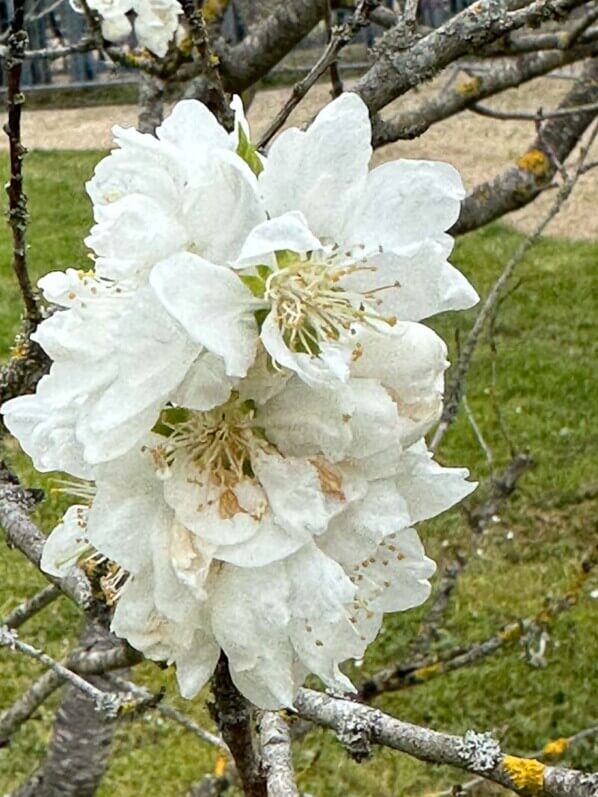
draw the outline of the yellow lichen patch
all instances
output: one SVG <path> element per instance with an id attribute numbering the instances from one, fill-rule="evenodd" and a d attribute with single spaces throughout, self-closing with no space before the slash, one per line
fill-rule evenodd
<path id="1" fill-rule="evenodd" d="M 190 55 L 192 51 L 193 47 L 193 42 L 189 36 L 185 36 L 178 45 L 179 51 L 185 55 Z"/>
<path id="2" fill-rule="evenodd" d="M 455 89 L 458 94 L 465 97 L 473 96 L 477 94 L 482 84 L 482 80 L 480 76 L 475 76 L 458 82 Z"/>
<path id="3" fill-rule="evenodd" d="M 557 757 L 562 755 L 566 750 L 569 745 L 569 739 L 562 737 L 555 740 L 548 742 L 545 746 L 543 750 L 544 755 L 548 756 Z"/>
<path id="4" fill-rule="evenodd" d="M 13 346 L 10 351 L 10 355 L 12 359 L 18 360 L 25 359 L 29 352 L 29 346 L 27 340 L 17 340 Z"/>
<path id="5" fill-rule="evenodd" d="M 211 24 L 219 21 L 224 14 L 230 0 L 206 0 L 203 6 L 203 15 L 206 23 Z"/>
<path id="6" fill-rule="evenodd" d="M 535 759 L 529 759 L 506 755 L 503 759 L 503 764 L 514 786 L 533 797 L 541 794 L 544 784 L 544 774 L 545 766 L 540 762 Z"/>
<path id="7" fill-rule="evenodd" d="M 521 625 L 517 623 L 514 623 L 507 626 L 499 635 L 501 640 L 505 642 L 509 642 L 514 641 L 521 637 L 522 631 Z"/>
<path id="8" fill-rule="evenodd" d="M 442 670 L 442 663 L 438 661 L 438 663 L 417 669 L 413 672 L 413 676 L 419 681 L 425 681 L 439 674 Z"/>
<path id="9" fill-rule="evenodd" d="M 214 769 L 214 775 L 217 777 L 224 777 L 228 763 L 228 758 L 223 752 L 219 752 Z"/>
<path id="10" fill-rule="evenodd" d="M 547 155 L 542 150 L 536 149 L 531 149 L 519 158 L 516 165 L 523 170 L 529 172 L 535 176 L 539 177 L 548 173 L 550 169 L 550 161 Z"/>

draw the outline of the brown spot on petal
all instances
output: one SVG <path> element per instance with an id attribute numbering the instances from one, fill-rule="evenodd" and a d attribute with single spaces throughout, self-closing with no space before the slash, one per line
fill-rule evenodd
<path id="1" fill-rule="evenodd" d="M 219 500 L 219 514 L 222 519 L 230 519 L 239 513 L 243 511 L 234 492 L 230 489 L 226 489 L 221 494 Z"/>
<path id="2" fill-rule="evenodd" d="M 342 489 L 342 474 L 331 465 L 319 459 L 314 459 L 310 461 L 316 469 L 318 473 L 321 488 L 324 494 L 337 500 L 342 501 L 346 501 L 346 497 Z"/>

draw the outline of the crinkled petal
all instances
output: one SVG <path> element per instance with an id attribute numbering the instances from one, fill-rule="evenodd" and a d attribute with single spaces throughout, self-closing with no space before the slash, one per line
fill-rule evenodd
<path id="1" fill-rule="evenodd" d="M 467 481 L 470 472 L 465 468 L 444 468 L 434 461 L 431 452 L 427 451 L 425 443 L 421 441 L 404 452 L 400 460 L 396 479 L 398 488 L 407 502 L 412 524 L 440 514 L 461 501 L 476 488 L 477 483 Z"/>
<path id="2" fill-rule="evenodd" d="M 255 176 L 246 163 L 237 155 L 227 150 L 209 151 L 209 161 L 191 173 L 190 182 L 181 207 L 184 223 L 189 233 L 193 252 L 214 263 L 227 264 L 236 262 L 244 241 L 253 229 L 268 218 L 259 198 Z"/>
<path id="3" fill-rule="evenodd" d="M 86 533 L 87 523 L 88 507 L 83 505 L 74 505 L 69 508 L 60 522 L 45 541 L 42 553 L 40 565 L 42 571 L 50 575 L 60 578 L 66 577 L 71 569 L 77 562 L 80 556 L 90 548 Z"/>
<path id="4" fill-rule="evenodd" d="M 226 566 L 219 575 L 215 583 L 212 601 L 212 627 L 216 639 L 228 657 L 231 674 L 234 682 L 247 698 L 260 708 L 277 708 L 291 705 L 297 686 L 293 679 L 293 650 L 288 640 L 287 627 L 290 617 L 288 605 L 289 585 L 284 568 L 274 565 L 251 570 Z"/>
<path id="5" fill-rule="evenodd" d="M 318 471 L 314 465 L 303 459 L 283 457 L 279 455 L 259 452 L 252 459 L 252 466 L 255 474 L 265 491 L 275 521 L 284 528 L 300 532 L 305 531 L 311 534 L 319 534 L 325 531 L 330 515 L 327 509 L 325 499 Z"/>
<path id="6" fill-rule="evenodd" d="M 297 211 L 292 211 L 261 223 L 250 232 L 243 245 L 235 265 L 240 268 L 253 264 L 265 263 L 270 264 L 274 262 L 273 257 L 274 253 L 282 251 L 290 251 L 298 253 L 304 253 L 323 248 L 321 242 L 310 232 L 303 214 Z"/>
<path id="7" fill-rule="evenodd" d="M 479 297 L 467 279 L 447 261 L 447 246 L 429 239 L 410 245 L 402 250 L 372 256 L 369 261 L 376 271 L 357 272 L 344 278 L 343 284 L 347 289 L 359 291 L 373 290 L 397 283 L 399 287 L 381 290 L 377 295 L 379 302 L 379 312 L 384 315 L 397 317 L 403 321 L 418 321 L 446 311 L 467 309 L 477 303 Z"/>
<path id="8" fill-rule="evenodd" d="M 396 160 L 381 165 L 369 172 L 365 187 L 347 220 L 346 232 L 343 238 L 344 244 L 362 246 L 370 252 L 381 245 L 384 249 L 395 250 L 426 239 L 437 239 L 457 221 L 465 192 L 460 176 L 456 169 L 448 163 L 430 161 Z"/>
<path id="9" fill-rule="evenodd" d="M 280 134 L 269 149 L 263 172 L 259 175 L 259 183 L 268 212 L 273 217 L 297 209 L 305 215 L 310 229 L 318 238 L 328 238 L 339 242 L 347 210 L 357 201 L 365 185 L 368 165 L 371 155 L 371 128 L 367 107 L 355 93 L 345 93 L 324 108 L 306 132 L 292 128 Z"/>
<path id="10" fill-rule="evenodd" d="M 353 570 L 358 590 L 357 597 L 362 600 L 371 611 L 404 611 L 419 605 L 427 599 L 431 590 L 428 578 L 434 574 L 436 567 L 434 562 L 427 557 L 415 529 L 408 528 L 386 537 L 374 553 Z"/>
<path id="11" fill-rule="evenodd" d="M 178 653 L 175 658 L 177 682 L 182 696 L 187 699 L 191 699 L 196 696 L 213 674 L 220 655 L 220 648 L 211 635 L 197 629 L 191 647 Z"/>
<path id="12" fill-rule="evenodd" d="M 38 394 L 16 397 L 3 404 L 1 409 L 6 427 L 18 440 L 22 448 L 31 458 L 36 469 L 41 472 L 62 471 L 79 478 L 87 479 L 92 477 L 92 470 L 83 457 L 83 449 L 75 434 L 76 413 L 73 407 L 57 407 L 48 405 Z M 47 376 L 42 379 L 51 378 Z"/>
<path id="13" fill-rule="evenodd" d="M 128 259 L 122 261 L 123 265 L 122 276 L 126 276 L 124 265 L 128 262 L 133 264 L 132 273 L 146 269 L 177 251 L 184 250 L 189 241 L 189 235 L 177 217 L 175 208 L 171 209 L 154 199 L 140 194 L 129 194 L 110 204 L 98 207 L 96 213 L 97 220 L 85 242 L 101 258 L 117 259 L 126 254 Z"/>
<path id="14" fill-rule="evenodd" d="M 211 149 L 218 148 L 226 149 L 233 148 L 226 130 L 222 127 L 213 114 L 204 104 L 196 100 L 182 100 L 176 104 L 164 121 L 156 130 L 156 135 L 159 140 L 170 144 L 178 149 L 189 164 L 201 164 Z"/>
<path id="15" fill-rule="evenodd" d="M 226 402 L 236 381 L 226 375 L 224 360 L 210 352 L 203 352 L 191 365 L 186 376 L 174 393 L 172 399 L 173 403 L 186 408 L 201 411 L 206 411 Z"/>
<path id="16" fill-rule="evenodd" d="M 229 376 L 244 376 L 255 357 L 257 338 L 257 326 L 253 316 L 254 300 L 250 291 L 233 272 L 226 268 L 214 265 L 191 253 L 182 253 L 160 263 L 151 271 L 150 282 L 156 294 L 164 306 L 187 331 L 192 340 L 224 359 Z"/>
<path id="17" fill-rule="evenodd" d="M 95 468 L 96 492 L 89 515 L 88 528 L 88 537 L 94 547 L 130 572 L 137 573 L 147 566 L 151 559 L 151 540 L 157 529 L 167 537 L 172 521 L 172 517 L 161 496 L 150 454 L 134 450 L 123 457 L 105 465 Z"/>

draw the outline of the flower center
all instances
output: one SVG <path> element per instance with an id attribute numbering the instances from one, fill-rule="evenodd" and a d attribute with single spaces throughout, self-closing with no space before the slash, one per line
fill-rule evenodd
<path id="1" fill-rule="evenodd" d="M 366 295 L 343 289 L 340 283 L 343 277 L 364 270 L 373 270 L 372 266 L 361 263 L 340 266 L 333 261 L 314 258 L 302 259 L 296 257 L 274 271 L 268 277 L 265 283 L 264 298 L 274 310 L 279 329 L 288 348 L 297 352 L 304 352 L 317 356 L 320 352 L 321 344 L 325 342 L 336 342 L 343 336 L 350 333 L 355 325 L 385 320 L 392 324 L 391 319 L 382 319 L 375 309 L 375 302 L 371 295 Z"/>
<path id="2" fill-rule="evenodd" d="M 193 463 L 198 470 L 210 474 L 211 479 L 218 485 L 228 485 L 235 484 L 244 476 L 252 476 L 251 455 L 263 442 L 255 425 L 255 413 L 249 402 L 241 402 L 234 393 L 227 403 L 213 410 L 202 412 L 188 412 L 184 410 L 167 410 L 163 413 L 162 422 L 167 429 L 168 437 L 164 445 L 162 453 L 168 463 L 181 456 Z M 185 416 L 178 421 L 169 417 L 181 413 Z"/>

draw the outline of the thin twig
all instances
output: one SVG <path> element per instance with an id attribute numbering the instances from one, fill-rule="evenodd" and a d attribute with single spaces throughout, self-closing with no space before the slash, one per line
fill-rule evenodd
<path id="1" fill-rule="evenodd" d="M 64 682 L 62 676 L 53 670 L 48 670 L 36 680 L 30 686 L 11 706 L 0 713 L 0 748 L 8 744 L 10 738 L 34 713 Z M 112 647 L 106 650 L 98 650 L 78 649 L 72 652 L 62 664 L 68 670 L 84 675 L 101 674 L 111 670 L 120 669 L 133 665 L 140 660 L 140 655 L 127 646 L 122 640 L 118 640 Z"/>
<path id="2" fill-rule="evenodd" d="M 330 65 L 329 70 L 331 85 L 331 96 L 335 98 L 341 95 L 344 90 L 343 84 L 338 65 L 338 61 L 334 60 Z M 333 37 L 332 13 L 331 0 L 326 0 L 327 5 L 325 18 L 327 33 L 327 39 L 329 45 Z"/>
<path id="3" fill-rule="evenodd" d="M 546 627 L 556 617 L 574 607 L 577 603 L 582 589 L 589 575 L 597 565 L 598 549 L 589 553 L 582 562 L 579 570 L 566 594 L 550 602 L 533 616 L 508 623 L 493 635 L 484 640 L 465 647 L 458 646 L 439 655 L 434 655 L 423 658 L 417 655 L 414 659 L 376 672 L 360 686 L 359 694 L 361 699 L 369 701 L 381 693 L 396 691 L 426 683 L 437 677 L 476 663 L 499 651 L 505 647 L 519 641 L 524 637 Z"/>
<path id="4" fill-rule="evenodd" d="M 59 47 L 49 47 L 32 50 L 25 50 L 24 55 L 24 60 L 55 60 L 67 57 L 76 53 L 82 53 L 97 49 L 97 42 L 94 38 L 84 37 L 78 42 Z M 0 49 L 0 59 L 5 59 L 8 55 L 8 47 L 2 46 Z"/>
<path id="5" fill-rule="evenodd" d="M 264 712 L 261 718 L 260 725 L 261 744 L 267 780 L 267 791 L 268 797 L 299 797 L 299 792 L 295 780 L 292 758 L 289 729 L 282 716 L 273 712 Z"/>
<path id="6" fill-rule="evenodd" d="M 220 748 L 228 753 L 228 748 L 221 738 L 204 729 L 188 716 L 171 706 L 167 705 L 160 701 L 150 706 L 159 713 L 180 725 L 203 741 Z M 108 678 L 119 690 L 133 695 L 144 701 L 148 701 L 155 696 L 147 689 L 137 684 L 114 675 L 110 675 Z"/>
<path id="7" fill-rule="evenodd" d="M 17 651 L 45 665 L 63 680 L 77 688 L 93 700 L 97 710 L 105 713 L 107 717 L 112 718 L 116 717 L 124 701 L 122 696 L 116 693 L 108 693 L 98 689 L 79 675 L 53 659 L 46 653 L 19 639 L 15 631 L 5 627 L 0 627 L 0 646 Z"/>
<path id="8" fill-rule="evenodd" d="M 221 124 L 228 129 L 232 129 L 234 118 L 224 90 L 219 69 L 219 61 L 211 49 L 209 36 L 200 3 L 196 4 L 195 0 L 181 0 L 181 5 L 189 26 L 190 36 L 198 57 L 198 61 L 201 67 L 201 73 L 208 82 L 208 90 L 206 98 L 206 104 L 213 112 Z"/>
<path id="9" fill-rule="evenodd" d="M 265 147 L 284 124 L 293 111 L 321 76 L 337 59 L 339 53 L 354 37 L 362 28 L 368 25 L 371 12 L 379 4 L 379 0 L 359 0 L 351 17 L 342 25 L 332 30 L 330 40 L 325 50 L 306 76 L 295 84 L 289 97 L 284 105 L 257 143 L 258 150 Z"/>
<path id="10" fill-rule="evenodd" d="M 517 120 L 539 122 L 548 119 L 566 116 L 577 113 L 589 111 L 598 111 L 598 103 L 592 103 L 570 108 L 557 109 L 553 111 L 546 112 L 541 109 L 535 112 L 511 111 L 504 111 L 487 107 L 479 103 L 475 103 L 467 107 L 468 109 L 480 115 L 501 120 Z"/>
<path id="11" fill-rule="evenodd" d="M 26 232 L 28 221 L 27 199 L 23 187 L 23 160 L 26 150 L 21 141 L 21 115 L 24 96 L 21 90 L 21 75 L 28 39 L 24 20 L 25 0 L 14 0 L 14 11 L 9 33 L 5 63 L 7 74 L 7 97 L 8 119 L 4 128 L 9 140 L 10 174 L 7 190 L 9 206 L 8 213 L 8 223 L 11 229 L 13 244 L 13 269 L 19 285 L 26 312 L 26 316 L 31 326 L 35 327 L 41 319 L 41 311 L 30 280 L 27 265 L 27 253 Z"/>
<path id="12" fill-rule="evenodd" d="M 463 407 L 468 421 L 476 439 L 480 447 L 484 454 L 489 467 L 492 467 L 493 463 L 493 454 L 491 449 L 485 439 L 469 405 L 465 393 L 463 393 L 462 398 Z"/>
<path id="13" fill-rule="evenodd" d="M 36 614 L 56 600 L 62 593 L 56 585 L 48 585 L 34 595 L 17 606 L 4 620 L 0 621 L 0 627 L 4 626 L 11 629 L 15 629 L 19 627 Z"/>

